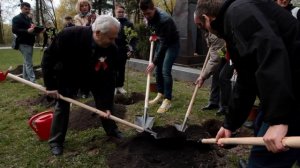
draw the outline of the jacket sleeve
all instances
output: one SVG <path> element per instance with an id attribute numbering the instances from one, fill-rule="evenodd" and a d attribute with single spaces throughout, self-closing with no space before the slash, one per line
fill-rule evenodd
<path id="1" fill-rule="evenodd" d="M 160 32 L 164 32 L 160 34 L 159 33 L 159 38 L 160 46 L 154 58 L 153 62 L 156 66 L 157 64 L 157 63 L 163 60 L 165 56 L 165 53 L 168 47 L 168 46 L 171 42 L 170 43 L 171 38 L 170 38 L 175 30 L 176 32 L 176 26 L 173 20 L 171 18 L 169 19 L 163 23 L 162 23 Z"/>
<path id="2" fill-rule="evenodd" d="M 12 21 L 12 32 L 17 35 L 19 36 L 20 35 L 28 34 L 28 30 L 21 27 L 24 27 L 20 24 L 22 24 L 19 17 L 14 17 Z"/>
<path id="3" fill-rule="evenodd" d="M 83 26 L 83 23 L 82 23 L 79 15 L 75 15 L 74 18 L 74 22 L 75 26 Z"/>
<path id="4" fill-rule="evenodd" d="M 59 60 L 60 56 L 59 55 L 61 51 L 60 50 L 60 34 L 58 34 L 54 39 L 50 46 L 44 51 L 44 53 L 41 64 L 43 74 L 44 84 L 45 85 L 47 90 L 56 90 L 58 89 L 57 82 L 57 72 L 61 65 L 60 66 Z"/>
<path id="5" fill-rule="evenodd" d="M 274 32 L 274 29 L 268 24 L 268 21 L 257 12 L 252 9 L 248 9 L 247 11 L 234 10 L 236 11 L 231 13 L 231 19 L 235 21 L 230 30 L 233 32 L 233 43 L 235 43 L 238 51 L 237 63 L 238 79 L 237 81 L 238 85 L 234 91 L 230 111 L 229 110 L 230 116 L 225 119 L 230 123 L 228 127 L 234 128 L 244 120 L 253 104 L 255 98 L 254 91 L 257 89 L 261 102 L 261 107 L 265 114 L 263 121 L 271 125 L 284 124 L 289 124 L 289 117 L 292 117 L 293 107 L 295 102 L 293 94 L 292 84 L 291 69 L 289 59 L 289 55 L 286 46 L 279 32 Z M 294 26 L 286 26 L 290 29 L 285 32 L 291 33 L 291 36 L 295 35 L 297 30 Z M 239 115 L 240 113 L 245 114 L 244 117 L 237 118 L 232 115 Z M 239 15 L 238 19 L 235 18 L 239 12 L 243 12 L 243 15 Z M 236 94 L 240 95 L 240 100 L 236 99 Z M 244 107 L 238 107 L 244 104 Z"/>
<path id="6" fill-rule="evenodd" d="M 206 67 L 202 73 L 201 76 L 205 79 L 209 78 L 216 70 L 218 67 L 221 61 L 221 57 L 219 54 L 220 50 L 224 49 L 225 48 L 225 44 L 224 40 L 218 38 L 214 35 L 211 34 L 208 36 L 209 40 L 209 54 L 210 58 L 207 63 Z"/>

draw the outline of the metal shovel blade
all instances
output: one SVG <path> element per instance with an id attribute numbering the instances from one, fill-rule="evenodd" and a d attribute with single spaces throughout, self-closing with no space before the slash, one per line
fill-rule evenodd
<path id="1" fill-rule="evenodd" d="M 186 132 L 185 131 L 188 127 L 185 123 L 185 125 L 176 124 L 174 125 L 177 130 L 182 132 Z"/>
<path id="2" fill-rule="evenodd" d="M 155 120 L 154 121 L 154 117 L 151 117 L 147 115 L 145 117 L 143 116 L 137 116 L 135 120 L 135 124 L 140 126 L 144 128 L 145 129 L 152 128 Z"/>

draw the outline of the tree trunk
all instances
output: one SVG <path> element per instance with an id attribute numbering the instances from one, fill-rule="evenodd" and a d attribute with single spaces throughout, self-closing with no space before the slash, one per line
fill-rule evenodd
<path id="1" fill-rule="evenodd" d="M 39 26 L 40 24 L 40 16 L 39 12 L 40 14 L 40 10 L 39 6 L 40 8 L 39 3 L 41 1 L 37 0 L 36 1 L 36 12 L 35 10 L 36 13 L 36 17 L 35 15 L 36 19 L 36 22 Z"/>
<path id="2" fill-rule="evenodd" d="M 43 10 L 44 10 L 45 7 L 46 9 L 46 4 L 44 0 L 40 0 L 40 10 L 41 24 L 44 25 L 45 23 L 44 14 Z"/>
<path id="3" fill-rule="evenodd" d="M 1 7 L 1 2 L 0 5 L 0 44 L 4 44 L 4 34 L 3 30 L 4 32 L 3 28 L 3 24 L 2 15 L 1 10 L 2 12 Z"/>

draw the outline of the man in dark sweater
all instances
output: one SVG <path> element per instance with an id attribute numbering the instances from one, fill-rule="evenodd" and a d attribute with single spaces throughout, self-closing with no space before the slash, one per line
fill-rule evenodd
<path id="1" fill-rule="evenodd" d="M 158 8 L 154 7 L 154 4 L 152 0 L 141 0 L 139 4 L 141 10 L 143 14 L 147 21 L 148 25 L 152 30 L 158 37 L 158 43 L 157 43 L 155 55 L 153 63 L 149 64 L 146 70 L 146 73 L 152 73 L 156 65 L 156 80 L 158 93 L 155 99 L 149 101 L 149 105 L 157 103 L 164 97 L 163 102 L 157 111 L 157 113 L 164 113 L 169 110 L 171 106 L 172 92 L 173 85 L 173 81 L 171 71 L 172 73 L 172 67 L 179 53 L 180 44 L 179 43 L 179 34 L 176 26 L 174 21 L 170 15 Z"/>
<path id="2" fill-rule="evenodd" d="M 117 53 L 117 49 L 114 43 L 117 37 L 120 26 L 120 23 L 113 17 L 105 15 L 101 15 L 96 20 L 91 27 L 71 27 L 60 32 L 55 38 L 49 47 L 45 50 L 42 62 L 42 68 L 44 76 L 44 82 L 47 89 L 47 95 L 57 99 L 58 93 L 71 98 L 82 85 L 88 86 L 92 93 L 96 104 L 96 108 L 107 113 L 107 118 L 113 111 L 113 104 L 115 84 L 115 74 Z M 57 102 L 51 129 L 51 132 L 49 142 L 51 149 L 53 155 L 61 155 L 63 152 L 63 145 L 68 125 L 69 118 L 70 104 L 62 100 L 58 100 Z M 119 131 L 115 122 L 106 118 L 101 117 L 103 127 L 107 135 L 112 137 L 121 138 L 122 136 L 121 132 Z"/>
<path id="3" fill-rule="evenodd" d="M 283 145 L 282 141 L 285 136 L 300 136 L 299 124 L 300 120 L 300 111 L 299 107 L 300 95 L 300 68 L 299 64 L 300 60 L 299 54 L 300 48 L 300 31 L 298 21 L 289 13 L 284 9 L 275 4 L 273 0 L 199 0 L 195 14 L 198 18 L 197 25 L 223 38 L 226 42 L 227 50 L 235 68 L 238 74 L 237 80 L 231 97 L 228 114 L 226 116 L 223 127 L 218 132 L 216 138 L 230 137 L 233 131 L 239 128 L 244 122 L 249 114 L 257 96 L 259 97 L 263 114 L 263 122 L 257 136 L 263 137 L 266 146 L 254 146 L 250 154 L 248 167 L 292 167 L 295 161 L 300 160 L 300 149 L 288 149 Z"/>
<path id="4" fill-rule="evenodd" d="M 127 37 L 129 36 L 125 34 L 125 28 L 134 30 L 133 24 L 126 18 L 125 17 L 125 8 L 122 4 L 117 4 L 115 7 L 115 13 L 116 17 L 121 24 L 121 28 L 117 38 L 116 43 L 118 47 L 118 62 L 119 62 L 118 66 L 116 82 L 116 88 L 115 93 L 127 94 L 126 93 L 128 92 L 122 87 L 124 86 L 125 76 L 125 68 L 127 60 L 127 59 L 131 57 L 133 53 L 134 52 L 136 39 L 135 38 Z"/>
<path id="5" fill-rule="evenodd" d="M 33 46 L 35 41 L 35 37 L 34 26 L 31 19 L 28 15 L 30 14 L 31 7 L 29 3 L 25 2 L 21 3 L 21 13 L 13 18 L 12 23 L 12 31 L 17 37 L 16 42 L 18 46 L 19 51 L 21 52 L 24 58 L 23 69 L 23 78 L 32 82 L 35 82 L 35 74 L 34 74 L 32 58 L 33 54 Z"/>

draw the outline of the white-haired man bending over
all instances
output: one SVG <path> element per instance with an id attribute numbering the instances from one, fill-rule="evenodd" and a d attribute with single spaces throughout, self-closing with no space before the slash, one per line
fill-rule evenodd
<path id="1" fill-rule="evenodd" d="M 47 95 L 54 98 L 58 98 L 58 94 L 68 97 L 72 97 L 81 86 L 87 86 L 91 91 L 93 95 L 96 107 L 98 109 L 107 113 L 106 117 L 101 118 L 102 125 L 107 135 L 116 138 L 122 138 L 122 135 L 114 121 L 107 119 L 110 114 L 113 113 L 113 104 L 115 84 L 115 69 L 117 53 L 117 49 L 114 44 L 117 37 L 120 26 L 119 21 L 112 17 L 105 15 L 101 15 L 96 20 L 91 27 L 72 27 L 64 30 L 58 34 L 50 46 L 45 50 L 42 62 L 42 66 L 44 77 L 44 81 L 47 91 Z M 69 103 L 62 100 L 58 100 L 56 106 L 51 129 L 49 144 L 53 155 L 61 155 L 63 152 L 63 145 L 68 126 L 70 106 Z"/>

